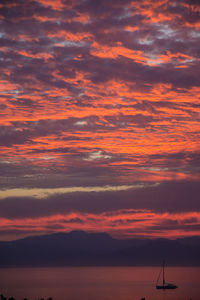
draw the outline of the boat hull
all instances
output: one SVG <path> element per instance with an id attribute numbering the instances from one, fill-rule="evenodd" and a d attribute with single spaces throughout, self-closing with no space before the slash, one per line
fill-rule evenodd
<path id="1" fill-rule="evenodd" d="M 161 285 L 160 286 L 158 285 L 157 284 L 156 289 L 175 289 L 178 287 L 174 285 L 163 285 L 165 286 Z"/>

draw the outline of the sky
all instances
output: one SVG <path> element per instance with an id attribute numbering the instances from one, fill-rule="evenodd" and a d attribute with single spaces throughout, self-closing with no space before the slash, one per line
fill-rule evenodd
<path id="1" fill-rule="evenodd" d="M 104 231 L 116 238 L 174 238 L 200 235 L 200 72 L 200 2 L 196 0 L 45 0 L 0 0 L 0 211 L 0 240 L 18 239 L 27 236 L 81 230 L 92 232 Z"/>

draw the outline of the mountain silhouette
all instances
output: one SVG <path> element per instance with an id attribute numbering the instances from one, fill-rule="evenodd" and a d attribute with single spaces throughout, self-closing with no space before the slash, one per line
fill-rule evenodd
<path id="1" fill-rule="evenodd" d="M 0 267 L 7 267 L 30 266 L 99 266 L 97 265 L 107 266 L 160 265 L 161 261 L 165 258 L 169 265 L 200 266 L 200 237 L 182 238 L 174 240 L 164 239 L 141 239 L 119 240 L 113 238 L 105 232 L 99 233 L 89 233 L 82 231 L 73 231 L 68 233 L 57 233 L 48 235 L 28 237 L 23 239 L 6 242 L 0 242 Z"/>

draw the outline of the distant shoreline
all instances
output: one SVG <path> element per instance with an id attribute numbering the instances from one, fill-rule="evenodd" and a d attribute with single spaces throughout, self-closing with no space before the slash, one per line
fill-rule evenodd
<path id="1" fill-rule="evenodd" d="M 29 267 L 93 267 L 103 266 L 106 267 L 122 267 L 131 266 L 135 267 L 160 266 L 163 260 L 166 259 L 167 266 L 172 266 L 176 267 L 180 266 L 187 267 L 191 267 L 200 266 L 200 237 L 185 238 L 174 240 L 163 239 L 145 240 L 134 239 L 128 240 L 118 240 L 113 238 L 106 233 L 87 233 L 83 231 L 73 231 L 69 233 L 58 233 L 50 235 L 38 236 L 30 237 L 10 242 L 0 242 L 0 267 L 22 268 Z"/>

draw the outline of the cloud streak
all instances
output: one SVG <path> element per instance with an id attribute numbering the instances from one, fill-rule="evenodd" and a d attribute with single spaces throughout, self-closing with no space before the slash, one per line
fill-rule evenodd
<path id="1" fill-rule="evenodd" d="M 156 213 L 149 210 L 135 210 L 131 209 L 129 210 L 120 210 L 97 214 L 72 212 L 67 214 L 62 214 L 46 217 L 30 219 L 31 218 L 11 220 L 4 218 L 0 219 L 2 224 L 0 232 L 0 236 L 5 239 L 8 235 L 8 233 L 12 234 L 16 234 L 18 238 L 25 235 L 43 233 L 50 233 L 59 231 L 64 232 L 81 228 L 84 230 L 95 231 L 97 232 L 104 231 L 108 232 L 115 237 L 119 238 L 122 236 L 125 238 L 131 238 L 133 235 L 138 238 L 143 238 L 147 237 L 154 238 L 162 237 L 175 239 L 179 237 L 199 235 L 200 229 L 200 214 L 195 212 L 189 212 L 180 214 L 160 213 Z"/>
<path id="2" fill-rule="evenodd" d="M 103 186 L 99 187 L 95 186 L 91 187 L 72 187 L 52 188 L 36 188 L 22 189 L 18 188 L 5 190 L 1 190 L 0 193 L 0 198 L 2 199 L 12 197 L 32 197 L 37 199 L 41 199 L 55 195 L 60 195 L 69 193 L 90 192 L 102 192 L 115 191 L 115 192 L 119 191 L 123 191 L 127 190 L 132 189 L 144 188 L 144 184 L 139 184 L 135 185 L 131 185 L 111 186 Z"/>

